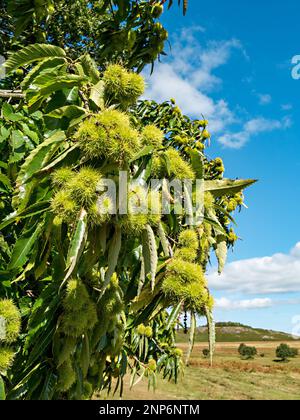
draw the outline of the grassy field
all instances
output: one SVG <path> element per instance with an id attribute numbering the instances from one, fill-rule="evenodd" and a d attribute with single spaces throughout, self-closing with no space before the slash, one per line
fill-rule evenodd
<path id="1" fill-rule="evenodd" d="M 208 361 L 202 357 L 202 351 L 206 344 L 197 344 L 194 349 L 190 367 L 186 368 L 184 376 L 177 385 L 159 380 L 157 390 L 148 392 L 146 379 L 130 390 L 128 386 L 128 380 L 126 380 L 125 392 L 123 398 L 125 400 L 174 400 L 178 399 L 191 400 L 204 400 L 208 399 L 215 400 L 282 400 L 300 400 L 300 356 L 287 363 L 281 363 L 275 362 L 275 349 L 279 343 L 269 342 L 253 342 L 248 344 L 256 346 L 259 354 L 264 354 L 264 357 L 258 356 L 253 360 L 249 361 L 241 360 L 238 355 L 237 350 L 239 343 L 218 343 L 213 368 L 209 367 Z M 300 350 L 300 343 L 296 342 L 292 345 Z M 180 348 L 186 349 L 186 345 L 181 343 Z"/>

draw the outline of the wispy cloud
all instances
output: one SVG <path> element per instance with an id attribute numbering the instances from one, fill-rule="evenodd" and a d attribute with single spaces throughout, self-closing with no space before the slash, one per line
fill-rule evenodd
<path id="1" fill-rule="evenodd" d="M 249 295 L 274 294 L 293 292 L 300 292 L 300 242 L 298 242 L 289 254 L 278 253 L 273 255 L 260 258 L 247 259 L 233 262 L 226 266 L 224 272 L 219 276 L 216 269 L 208 274 L 208 279 L 210 287 L 216 290 L 227 291 L 232 291 L 236 293 L 245 293 Z"/>
<path id="2" fill-rule="evenodd" d="M 268 298 L 257 298 L 245 300 L 233 300 L 223 297 L 224 298 L 215 299 L 215 308 L 217 309 L 228 310 L 238 310 L 260 309 L 267 308 L 273 306 L 273 302 L 272 299 Z"/>
<path id="3" fill-rule="evenodd" d="M 252 137 L 259 135 L 259 134 L 271 132 L 277 130 L 283 130 L 291 127 L 292 123 L 290 117 L 285 117 L 281 120 L 277 120 L 267 119 L 262 117 L 258 117 L 250 120 L 245 123 L 241 131 L 233 133 L 228 133 L 218 138 L 218 141 L 224 146 L 230 148 L 238 149 L 244 146 L 250 139 Z"/>
<path id="4" fill-rule="evenodd" d="M 272 96 L 269 94 L 258 94 L 259 101 L 260 105 L 266 105 L 271 103 L 272 101 Z"/>
<path id="5" fill-rule="evenodd" d="M 282 110 L 285 111 L 289 111 L 293 109 L 293 105 L 291 104 L 282 104 L 281 107 Z"/>
<path id="6" fill-rule="evenodd" d="M 277 120 L 269 120 L 261 116 L 246 120 L 245 114 L 239 115 L 239 103 L 232 107 L 227 99 L 221 94 L 223 81 L 215 72 L 229 62 L 234 52 L 239 54 L 245 61 L 250 60 L 240 40 L 234 38 L 220 41 L 209 41 L 204 44 L 200 44 L 197 38 L 197 33 L 206 31 L 201 26 L 182 30 L 179 36 L 172 43 L 173 47 L 170 55 L 157 65 L 152 76 L 147 79 L 148 87 L 145 97 L 161 101 L 168 100 L 174 97 L 185 114 L 198 118 L 203 114 L 210 122 L 210 130 L 213 135 L 224 147 L 235 148 L 241 148 L 249 141 L 250 137 L 260 133 L 288 127 L 287 121 Z M 265 104 L 273 100 L 269 94 L 261 94 L 260 101 Z M 255 130 L 251 128 L 254 123 L 258 124 Z M 172 54 L 172 50 L 177 53 Z"/>

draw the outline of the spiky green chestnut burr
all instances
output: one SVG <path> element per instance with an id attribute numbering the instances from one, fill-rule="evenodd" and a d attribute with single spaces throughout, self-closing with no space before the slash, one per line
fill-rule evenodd
<path id="1" fill-rule="evenodd" d="M 63 221 L 64 222 L 71 222 L 75 220 L 80 208 L 76 202 L 72 197 L 69 191 L 63 189 L 56 193 L 51 201 L 51 208 L 53 212 L 57 218 L 55 222 Z"/>
<path id="2" fill-rule="evenodd" d="M 190 283 L 196 281 L 203 285 L 206 285 L 206 280 L 204 276 L 202 267 L 197 264 L 191 263 L 178 258 L 174 258 L 168 265 L 167 269 L 167 273 L 175 276 L 180 281 L 184 283 Z"/>
<path id="3" fill-rule="evenodd" d="M 215 201 L 213 195 L 209 192 L 206 191 L 204 194 L 204 206 L 206 210 L 208 210 L 213 209 Z"/>
<path id="4" fill-rule="evenodd" d="M 15 352 L 10 348 L 6 346 L 0 346 L 0 372 L 5 372 L 11 367 L 15 356 Z"/>
<path id="5" fill-rule="evenodd" d="M 179 244 L 181 247 L 185 247 L 197 250 L 199 246 L 198 236 L 196 232 L 197 231 L 191 230 L 193 229 L 189 229 L 181 232 L 178 239 Z"/>
<path id="6" fill-rule="evenodd" d="M 58 369 L 58 382 L 57 386 L 59 391 L 63 392 L 67 392 L 72 386 L 76 381 L 76 375 L 70 359 L 69 359 L 61 365 Z"/>
<path id="7" fill-rule="evenodd" d="M 179 258 L 185 261 L 192 262 L 194 262 L 195 261 L 197 257 L 197 253 L 195 249 L 185 247 L 177 249 L 174 255 L 175 258 Z"/>
<path id="8" fill-rule="evenodd" d="M 120 104 L 124 109 L 134 104 L 140 96 L 144 93 L 145 87 L 145 83 L 143 77 L 133 72 L 128 71 L 119 64 L 113 64 L 108 66 L 105 72 L 104 71 L 103 79 L 105 87 L 105 92 L 106 100 L 113 103 Z"/>
<path id="9" fill-rule="evenodd" d="M 128 161 L 140 148 L 140 137 L 138 131 L 131 127 L 129 117 L 124 113 L 114 109 L 106 109 L 98 115 L 84 121 L 79 128 L 75 136 L 83 153 L 90 159 L 101 158 L 109 159 L 121 165 Z"/>
<path id="10" fill-rule="evenodd" d="M 79 337 L 87 331 L 92 330 L 96 324 L 98 320 L 96 305 L 92 300 L 89 295 L 86 287 L 80 279 L 71 279 L 68 283 L 65 297 L 63 301 L 64 312 L 59 330 L 67 336 L 76 338 Z"/>
<path id="11" fill-rule="evenodd" d="M 74 175 L 74 173 L 71 168 L 65 167 L 57 170 L 56 170 L 52 176 L 52 182 L 54 186 L 59 188 L 64 187 L 67 182 L 71 180 Z"/>
<path id="12" fill-rule="evenodd" d="M 0 300 L 0 317 L 4 318 L 5 326 L 5 337 L 3 341 L 6 343 L 10 344 L 17 340 L 20 333 L 21 325 L 21 317 L 20 313 L 18 309 L 15 305 L 12 300 L 6 299 L 2 299 L 4 300 Z"/>
<path id="13" fill-rule="evenodd" d="M 155 149 L 161 149 L 163 145 L 164 133 L 154 125 L 149 125 L 145 127 L 144 128 L 141 135 L 142 139 L 142 143 L 146 146 L 152 145 Z"/>
<path id="14" fill-rule="evenodd" d="M 169 148 L 165 153 L 168 160 L 169 160 L 170 164 L 170 171 L 174 178 L 181 180 L 194 180 L 195 178 L 195 174 L 190 164 L 182 158 L 179 152 L 173 148 Z"/>
<path id="15" fill-rule="evenodd" d="M 154 359 L 150 359 L 148 363 L 148 368 L 153 372 L 155 372 L 157 368 L 157 363 Z"/>
<path id="16" fill-rule="evenodd" d="M 153 331 L 151 326 L 147 326 L 146 325 L 144 334 L 147 338 L 151 338 L 153 334 Z"/>
<path id="17" fill-rule="evenodd" d="M 96 192 L 98 183 L 101 179 L 101 173 L 97 170 L 93 168 L 89 167 L 82 167 L 78 172 L 74 173 L 72 179 L 67 183 L 65 187 L 71 196 L 79 206 L 87 206 L 91 205 L 96 200 L 97 196 Z"/>

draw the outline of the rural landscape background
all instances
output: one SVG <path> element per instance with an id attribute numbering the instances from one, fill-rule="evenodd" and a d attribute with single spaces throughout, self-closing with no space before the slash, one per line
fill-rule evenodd
<path id="1" fill-rule="evenodd" d="M 122 399 L 129 400 L 229 400 L 300 400 L 299 390 L 300 384 L 300 357 L 293 358 L 286 362 L 280 362 L 276 356 L 276 349 L 281 343 L 285 343 L 300 351 L 300 340 L 296 340 L 288 334 L 270 330 L 256 329 L 240 324 L 226 323 L 216 327 L 217 335 L 216 351 L 212 368 L 208 360 L 203 355 L 203 350 L 207 348 L 207 328 L 199 327 L 196 336 L 196 342 L 190 362 L 183 376 L 179 378 L 178 384 L 159 378 L 156 391 L 148 390 L 148 382 L 144 379 L 131 389 L 129 376 L 125 383 L 125 390 Z M 238 348 L 241 343 L 246 343 L 257 348 L 257 355 L 252 360 L 243 360 L 238 353 Z M 187 336 L 180 330 L 177 337 L 179 347 L 186 353 L 187 349 Z M 107 399 L 119 400 L 117 393 L 112 397 L 110 395 Z M 106 398 L 104 394 L 100 397 Z"/>

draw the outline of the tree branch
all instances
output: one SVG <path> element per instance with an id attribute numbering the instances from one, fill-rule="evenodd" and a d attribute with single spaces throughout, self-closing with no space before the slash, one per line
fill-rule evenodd
<path id="1" fill-rule="evenodd" d="M 20 91 L 19 90 L 15 91 L 9 90 L 0 90 L 0 98 L 10 98 L 23 99 L 25 98 L 25 94 L 24 94 Z"/>

